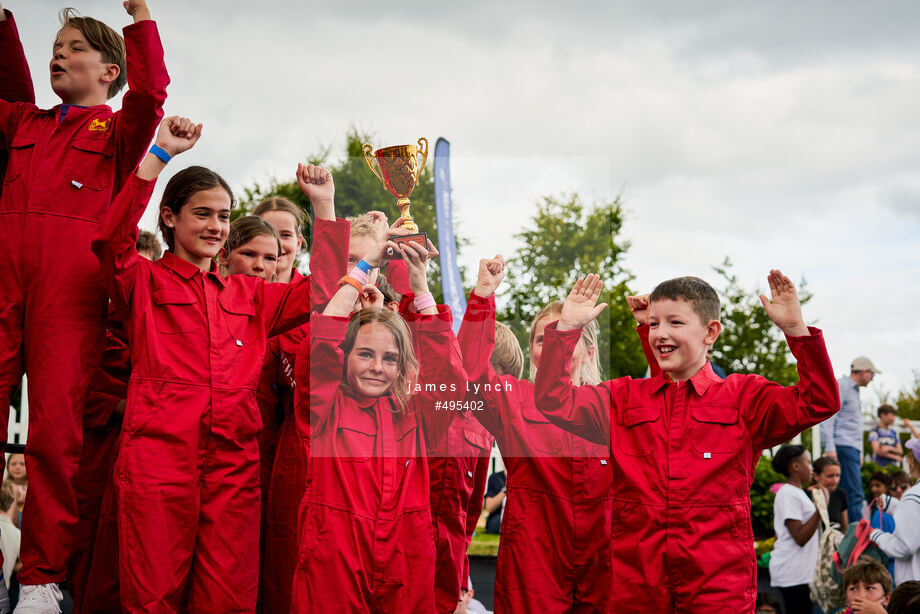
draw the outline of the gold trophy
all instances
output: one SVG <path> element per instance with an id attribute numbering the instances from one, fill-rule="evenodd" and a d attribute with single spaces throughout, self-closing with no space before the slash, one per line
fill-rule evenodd
<path id="1" fill-rule="evenodd" d="M 419 176 L 426 163 L 428 150 L 428 140 L 422 136 L 418 141 L 418 148 L 414 145 L 400 145 L 383 148 L 373 152 L 371 145 L 365 144 L 362 148 L 367 165 L 388 191 L 398 199 L 396 203 L 400 210 L 404 221 L 402 227 L 416 234 L 394 238 L 394 242 L 414 241 L 427 248 L 428 242 L 426 233 L 418 233 L 418 228 L 409 212 L 410 206 L 409 195 L 417 185 Z M 375 159 L 377 163 L 377 169 L 373 163 Z"/>

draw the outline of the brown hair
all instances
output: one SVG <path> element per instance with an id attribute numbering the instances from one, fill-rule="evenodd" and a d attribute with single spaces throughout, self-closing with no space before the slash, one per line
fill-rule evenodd
<path id="1" fill-rule="evenodd" d="M 126 53 L 124 39 L 111 28 L 102 22 L 90 17 L 81 17 L 75 9 L 69 7 L 62 10 L 59 15 L 61 26 L 55 37 L 55 43 L 63 30 L 68 27 L 77 28 L 92 48 L 100 52 L 103 63 L 118 65 L 119 74 L 109 86 L 107 97 L 112 98 L 124 87 L 127 82 Z"/>
<path id="2" fill-rule="evenodd" d="M 861 581 L 866 585 L 870 585 L 878 583 L 882 586 L 884 594 L 887 596 L 891 594 L 893 586 L 893 581 L 889 572 L 882 564 L 875 560 L 869 560 L 863 559 L 845 570 L 843 576 L 844 586 L 848 587 Z"/>
<path id="3" fill-rule="evenodd" d="M 0 485 L 0 511 L 7 512 L 12 506 L 15 503 L 16 499 L 15 493 L 12 482 L 5 480 Z"/>
<path id="4" fill-rule="evenodd" d="M 153 261 L 158 260 L 162 255 L 162 246 L 154 233 L 144 230 L 140 230 L 138 236 L 136 243 L 136 249 L 138 252 L 145 251 L 150 253 Z"/>
<path id="5" fill-rule="evenodd" d="M 581 384 L 595 385 L 601 383 L 598 348 L 598 330 L 596 322 L 592 321 L 582 328 L 581 340 L 587 349 L 596 348 L 593 356 L 583 365 L 579 374 Z M 529 334 L 530 366 L 529 374 L 531 379 L 536 378 L 537 366 L 533 360 L 533 347 L 537 323 L 543 318 L 553 314 L 561 314 L 563 301 L 557 300 L 548 304 L 536 315 L 532 321 Z"/>
<path id="6" fill-rule="evenodd" d="M 900 469 L 891 473 L 891 477 L 892 487 L 899 485 L 905 485 L 909 488 L 911 485 L 911 481 L 909 475 L 903 470 Z"/>
<path id="7" fill-rule="evenodd" d="M 160 205 L 160 210 L 167 207 L 176 215 L 180 214 L 181 209 L 196 193 L 220 187 L 226 191 L 230 198 L 232 210 L 235 203 L 233 193 L 226 181 L 216 172 L 201 166 L 190 166 L 180 171 L 170 179 L 165 188 Z M 158 220 L 158 228 L 169 250 L 174 250 L 174 239 L 173 230 L 166 225 L 161 214 Z"/>
<path id="8" fill-rule="evenodd" d="M 840 467 L 839 461 L 835 458 L 830 457 L 826 456 L 822 456 L 816 460 L 813 464 L 813 470 L 816 475 L 821 475 L 827 467 L 832 466 Z"/>
<path id="9" fill-rule="evenodd" d="M 920 608 L 920 581 L 911 581 L 903 582 L 892 592 L 888 607 L 888 614 L 916 614 Z"/>
<path id="10" fill-rule="evenodd" d="M 650 304 L 662 300 L 684 301 L 689 303 L 694 312 L 699 316 L 704 324 L 714 320 L 720 321 L 720 302 L 717 292 L 705 281 L 697 277 L 684 276 L 665 281 L 657 285 L 650 295 L 649 300 Z"/>
<path id="11" fill-rule="evenodd" d="M 516 379 L 520 379 L 523 373 L 524 359 L 522 350 L 516 337 L 508 326 L 496 321 L 495 334 L 495 343 L 490 362 L 494 368 L 501 369 L 503 373 L 510 375 Z"/>
<path id="12" fill-rule="evenodd" d="M 397 292 L 389 283 L 383 274 L 379 274 L 376 282 L 376 286 L 384 296 L 385 303 L 397 302 L 398 304 L 402 299 L 402 295 Z"/>
<path id="13" fill-rule="evenodd" d="M 241 217 L 233 221 L 230 225 L 228 236 L 222 248 L 228 258 L 232 251 L 241 247 L 253 239 L 260 236 L 269 236 L 275 239 L 278 249 L 277 254 L 279 258 L 282 251 L 280 237 L 275 227 L 261 217 L 252 215 Z M 221 266 L 221 274 L 228 275 L 226 267 Z"/>
<path id="14" fill-rule="evenodd" d="M 878 407 L 877 412 L 877 416 L 880 417 L 884 414 L 897 414 L 897 408 L 889 404 L 883 404 Z"/>
<path id="15" fill-rule="evenodd" d="M 295 225 L 299 238 L 303 241 L 303 232 L 307 222 L 307 214 L 302 208 L 286 198 L 279 196 L 272 196 L 261 201 L 254 209 L 252 214 L 260 217 L 268 212 L 275 211 L 279 211 L 287 213 L 293 216 L 295 220 Z"/>
<path id="16" fill-rule="evenodd" d="M 345 338 L 341 346 L 346 358 L 343 368 L 343 376 L 339 387 L 346 393 L 355 394 L 348 381 L 347 358 L 353 348 L 358 332 L 363 325 L 376 322 L 385 326 L 393 335 L 399 354 L 397 367 L 398 375 L 389 392 L 395 398 L 398 412 L 407 413 L 409 396 L 408 391 L 419 365 L 407 324 L 400 314 L 382 308 L 367 308 L 354 313 L 350 319 Z"/>

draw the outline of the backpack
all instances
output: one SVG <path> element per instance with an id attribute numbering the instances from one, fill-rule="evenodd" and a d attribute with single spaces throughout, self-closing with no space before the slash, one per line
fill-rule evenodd
<path id="1" fill-rule="evenodd" d="M 868 519 L 864 516 L 858 523 L 851 523 L 848 527 L 845 535 L 838 545 L 837 550 L 833 555 L 833 562 L 830 568 L 830 576 L 836 583 L 843 596 L 843 572 L 862 558 L 875 559 L 887 569 L 889 564 L 889 558 L 884 552 L 870 541 L 870 537 L 873 530 Z M 886 514 L 882 513 L 883 521 Z"/>
<path id="2" fill-rule="evenodd" d="M 841 542 L 844 538 L 844 534 L 839 530 L 839 524 L 829 522 L 826 499 L 823 490 L 816 489 L 812 492 L 814 502 L 823 524 L 824 529 L 820 536 L 817 562 L 813 578 L 809 585 L 811 601 L 819 606 L 822 611 L 829 612 L 845 605 L 845 596 L 843 588 L 840 582 L 832 577 L 831 570 L 834 566 L 834 557 Z"/>

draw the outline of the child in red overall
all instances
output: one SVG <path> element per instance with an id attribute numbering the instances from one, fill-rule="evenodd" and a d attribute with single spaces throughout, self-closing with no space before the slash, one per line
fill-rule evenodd
<path id="1" fill-rule="evenodd" d="M 270 339 L 259 385 L 259 403 L 264 425 L 259 447 L 262 455 L 263 551 L 260 579 L 260 611 L 264 614 L 288 614 L 291 610 L 292 581 L 298 558 L 298 511 L 307 486 L 309 440 L 299 437 L 294 410 L 294 368 L 296 354 L 303 340 L 309 336 L 309 325 L 305 324 Z M 312 179 L 323 168 L 299 164 L 296 176 L 300 187 L 314 208 L 314 227 L 311 254 L 311 274 L 324 293 L 311 297 L 318 308 L 324 307 L 336 290 L 338 280 L 345 275 L 349 233 L 348 221 L 336 220 L 334 210 L 334 184 L 331 173 L 323 184 Z M 301 231 L 306 222 L 304 211 L 290 201 L 281 197 L 272 197 L 257 205 L 253 212 L 274 226 L 281 237 L 282 253 L 276 274 L 277 283 L 295 283 L 303 276 L 293 265 L 304 241 Z"/>
<path id="2" fill-rule="evenodd" d="M 835 378 L 820 330 L 805 326 L 794 284 L 777 270 L 768 275 L 773 301 L 760 297 L 771 320 L 785 333 L 801 379 L 795 386 L 785 387 L 755 375 L 730 375 L 725 381 L 715 376 L 705 354 L 721 332 L 718 295 L 706 282 L 690 276 L 663 282 L 650 294 L 648 318 L 652 351 L 662 371 L 648 379 L 619 378 L 596 386 L 573 386 L 568 376 L 569 363 L 582 326 L 599 315 L 606 305 L 596 306 L 602 285 L 596 274 L 578 281 L 565 302 L 560 320 L 546 329 L 542 368 L 536 379 L 536 403 L 541 412 L 555 424 L 592 441 L 609 441 L 612 453 L 613 500 L 612 570 L 618 589 L 612 592 L 612 611 L 620 613 L 707 613 L 715 611 L 754 612 L 756 581 L 750 513 L 750 488 L 761 449 L 779 444 L 834 414 L 840 406 Z"/>
<path id="3" fill-rule="evenodd" d="M 425 271 L 429 251 L 413 243 L 406 247 L 389 246 L 400 251 L 408 267 L 419 316 L 407 325 L 403 317 L 382 307 L 383 298 L 367 274 L 383 260 L 387 230 L 385 221 L 378 220 L 375 247 L 341 282 L 342 286 L 321 316 L 313 315 L 310 329 L 311 343 L 302 347 L 297 363 L 298 412 L 310 412 L 311 441 L 310 484 L 305 501 L 300 560 L 295 576 L 292 611 L 368 613 L 434 612 L 434 539 L 430 514 L 427 449 L 436 448 L 446 433 L 453 412 L 437 408 L 435 404 L 463 399 L 465 378 L 447 306 L 436 306 L 427 286 Z M 363 307 L 348 321 L 346 317 L 360 295 Z"/>
<path id="4" fill-rule="evenodd" d="M 223 179 L 208 169 L 194 166 L 180 171 L 167 184 L 161 205 L 160 226 L 170 250 L 155 264 L 139 258 L 135 250 L 136 226 L 153 188 L 153 182 L 171 156 L 187 149 L 199 138 L 201 127 L 172 117 L 162 125 L 154 148 L 114 201 L 92 245 L 106 273 L 111 300 L 125 316 L 133 368 L 115 474 L 118 509 L 119 559 L 122 605 L 128 612 L 254 612 L 258 580 L 259 487 L 257 435 L 261 425 L 254 398 L 267 338 L 305 322 L 310 307 L 310 279 L 297 284 L 269 284 L 260 279 L 238 275 L 220 277 L 213 260 L 228 234 L 232 194 Z"/>
<path id="5" fill-rule="evenodd" d="M 482 510 L 493 438 L 473 416 L 479 400 L 471 396 L 466 403 L 472 406 L 457 412 L 440 447 L 429 451 L 430 506 L 436 539 L 435 590 L 436 613 L 441 614 L 453 614 L 469 585 L 469 561 L 466 554 Z"/>
<path id="6" fill-rule="evenodd" d="M 484 399 L 484 411 L 471 412 L 497 440 L 507 472 L 507 499 L 501 524 L 501 540 L 496 576 L 495 613 L 542 612 L 606 612 L 612 581 L 609 562 L 611 487 L 608 446 L 605 441 L 589 442 L 549 423 L 536 409 L 532 382 L 496 373 L 489 363 L 495 342 L 495 311 L 494 292 L 504 278 L 504 261 L 500 257 L 480 262 L 478 283 L 471 294 L 459 336 L 464 363 L 473 391 Z M 590 328 L 583 336 L 573 368 L 565 373 L 572 383 L 599 383 L 596 329 Z M 545 356 L 541 356 L 544 328 L 558 317 L 559 304 L 551 304 L 535 317 L 530 333 L 532 365 L 546 365 Z"/>
<path id="7" fill-rule="evenodd" d="M 105 333 L 106 299 L 98 264 L 90 250 L 90 242 L 112 198 L 136 166 L 160 119 L 168 81 L 158 34 L 143 0 L 132 0 L 124 4 L 136 22 L 124 30 L 126 42 L 104 24 L 64 12 L 65 22 L 55 41 L 51 69 L 51 86 L 64 103 L 46 111 L 28 103 L 0 100 L 0 150 L 9 156 L 0 202 L 0 271 L 3 290 L 0 303 L 0 428 L 4 435 L 10 396 L 25 370 L 29 376 L 30 419 L 27 458 L 32 496 L 41 504 L 28 506 L 23 527 L 22 569 L 18 579 L 27 587 L 20 602 L 51 611 L 60 595 L 53 584 L 64 579 L 79 510 L 72 484 L 80 459 L 82 430 L 81 415 L 91 372 L 99 364 Z M 21 51 L 13 27 L 0 27 L 0 49 Z M 130 86 L 117 113 L 104 103 L 121 88 L 126 78 Z M 0 64 L 10 66 L 5 55 Z"/>

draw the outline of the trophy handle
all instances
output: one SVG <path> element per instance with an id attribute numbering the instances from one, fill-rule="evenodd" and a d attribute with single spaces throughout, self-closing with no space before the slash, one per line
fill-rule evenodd
<path id="1" fill-rule="evenodd" d="M 372 155 L 373 150 L 372 146 L 368 144 L 364 144 L 362 150 L 366 164 L 377 178 L 386 186 L 386 182 L 383 178 L 379 170 L 375 169 L 372 163 L 375 160 Z"/>
<path id="2" fill-rule="evenodd" d="M 420 174 L 424 168 L 427 160 L 428 150 L 428 140 L 424 137 L 420 137 L 418 140 L 418 153 L 421 157 L 421 161 L 416 170 L 416 183 L 418 183 L 418 179 Z"/>

